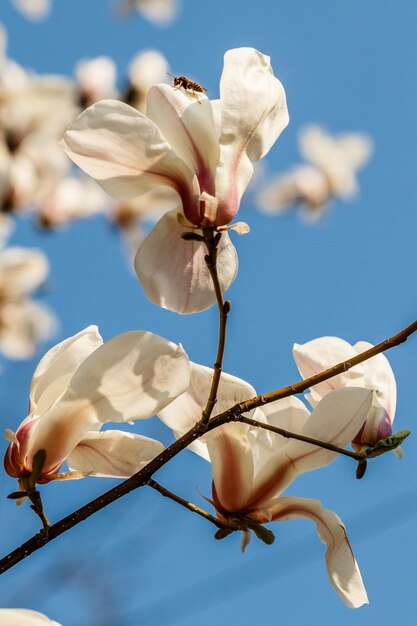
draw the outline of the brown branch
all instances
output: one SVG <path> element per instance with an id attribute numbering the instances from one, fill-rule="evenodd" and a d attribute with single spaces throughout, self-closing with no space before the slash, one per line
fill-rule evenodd
<path id="1" fill-rule="evenodd" d="M 128 493 L 147 484 L 153 474 L 194 441 L 209 431 L 223 424 L 234 421 L 239 421 L 240 416 L 244 413 L 278 399 L 301 393 L 312 386 L 348 370 L 352 367 L 372 357 L 404 342 L 412 334 L 417 331 L 417 320 L 397 334 L 374 347 L 317 375 L 273 392 L 253 398 L 245 402 L 237 404 L 221 414 L 214 417 L 205 425 L 199 422 L 189 431 L 162 452 L 136 474 L 51 526 L 47 536 L 39 533 L 31 538 L 22 545 L 0 560 L 0 574 L 5 572 L 43 546 L 70 529 Z"/>
<path id="2" fill-rule="evenodd" d="M 330 443 L 292 432 L 264 423 L 259 422 L 243 416 L 239 416 L 236 421 L 240 422 L 276 433 L 286 438 L 298 440 L 344 455 L 359 461 L 366 459 L 367 455 L 361 452 L 357 453 L 346 450 Z"/>
<path id="3" fill-rule="evenodd" d="M 224 301 L 217 269 L 217 265 L 218 247 L 222 233 L 215 234 L 214 229 L 203 229 L 204 239 L 208 252 L 205 258 L 206 264 L 211 276 L 213 284 L 219 311 L 219 328 L 218 347 L 212 382 L 207 402 L 201 418 L 202 424 L 207 424 L 214 409 L 221 377 L 226 338 L 226 330 L 228 315 L 230 311 L 230 301 Z"/>
<path id="4" fill-rule="evenodd" d="M 150 479 L 147 484 L 162 495 L 172 500 L 191 511 L 199 515 L 213 524 L 220 529 L 228 529 L 232 531 L 241 530 L 241 526 L 236 523 L 231 523 L 223 522 L 202 509 L 196 505 L 186 500 L 170 491 L 152 479 Z"/>
<path id="5" fill-rule="evenodd" d="M 417 320 L 398 333 L 369 349 L 359 354 L 352 358 L 333 366 L 322 372 L 293 384 L 269 393 L 261 395 L 236 405 L 233 409 L 237 414 L 241 414 L 279 399 L 302 393 L 307 389 L 347 371 L 357 365 L 406 341 L 408 337 L 417 331 Z"/>

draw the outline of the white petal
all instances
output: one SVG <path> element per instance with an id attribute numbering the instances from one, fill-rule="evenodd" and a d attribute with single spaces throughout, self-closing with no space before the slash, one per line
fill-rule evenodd
<path id="1" fill-rule="evenodd" d="M 101 346 L 82 363 L 72 378 L 69 387 L 61 401 L 81 402 L 86 401 L 101 423 L 110 421 L 117 422 L 127 422 L 131 420 L 148 418 L 155 414 L 171 402 L 189 386 L 189 362 L 183 348 L 150 332 L 132 331 L 115 337 Z"/>
<path id="2" fill-rule="evenodd" d="M 338 145 L 343 155 L 345 162 L 349 164 L 354 170 L 362 168 L 369 160 L 371 158 L 373 150 L 373 144 L 372 140 L 368 135 L 361 133 L 348 133 L 338 135 L 337 140 Z"/>
<path id="3" fill-rule="evenodd" d="M 2 251 L 0 255 L 0 295 L 4 298 L 21 296 L 30 294 L 44 282 L 47 277 L 49 270 L 49 265 L 47 259 L 42 251 L 38 250 L 14 247 L 10 247 Z"/>
<path id="4" fill-rule="evenodd" d="M 280 82 L 273 75 L 269 57 L 251 48 L 240 48 L 227 51 L 225 56 L 224 67 L 220 84 L 221 104 L 221 129 L 220 146 L 221 154 L 216 180 L 216 196 L 220 202 L 217 225 L 229 223 L 237 212 L 241 196 L 248 184 L 253 172 L 252 163 L 266 154 L 288 123 L 288 115 L 284 90 Z"/>
<path id="5" fill-rule="evenodd" d="M 188 359 L 181 347 L 149 332 L 132 331 L 118 336 L 107 342 L 91 354 L 80 366 L 72 378 L 69 386 L 61 397 L 39 420 L 30 440 L 30 451 L 32 455 L 43 447 L 47 452 L 47 468 L 51 471 L 60 465 L 89 431 L 97 429 L 98 424 L 110 421 L 119 422 L 148 418 L 164 407 L 187 388 L 189 383 L 189 366 Z"/>
<path id="6" fill-rule="evenodd" d="M 51 7 L 51 0 L 12 0 L 15 5 L 27 18 L 35 20 L 41 20 L 45 19 L 49 15 Z"/>
<path id="7" fill-rule="evenodd" d="M 90 474 L 95 476 L 125 478 L 132 476 L 163 450 L 164 446 L 158 441 L 136 434 L 120 431 L 109 430 L 104 432 L 92 432 L 83 438 L 68 457 L 67 462 L 70 469 Z"/>
<path id="8" fill-rule="evenodd" d="M 124 4 L 126 8 L 134 8 L 153 24 L 160 26 L 165 26 L 171 24 L 176 17 L 178 12 L 178 0 L 124 0 Z"/>
<path id="9" fill-rule="evenodd" d="M 268 404 L 262 407 L 262 413 L 265 415 L 267 424 L 284 429 L 290 432 L 301 433 L 306 422 L 310 417 L 310 412 L 300 399 L 292 396 Z M 289 439 L 277 434 L 272 434 L 271 445 L 271 451 L 272 453 L 287 443 Z"/>
<path id="10" fill-rule="evenodd" d="M 129 66 L 128 72 L 130 82 L 136 90 L 146 95 L 150 88 L 154 85 L 165 81 L 167 77 L 168 66 L 168 62 L 162 53 L 156 50 L 151 49 L 140 53 L 134 57 Z"/>
<path id="11" fill-rule="evenodd" d="M 341 362 L 346 361 L 357 355 L 357 351 L 347 342 L 337 337 L 322 337 L 303 344 L 294 344 L 293 349 L 293 355 L 300 373 L 304 379 L 317 374 Z M 311 388 L 311 397 L 314 405 L 323 397 L 328 393 L 342 387 L 351 386 L 364 386 L 363 365 L 362 363 L 344 373 L 338 375 L 318 384 Z"/>
<path id="12" fill-rule="evenodd" d="M 96 101 L 103 98 L 114 97 L 115 86 L 117 71 L 116 65 L 112 58 L 105 56 L 100 56 L 90 59 L 83 59 L 77 63 L 74 72 L 82 94 L 89 102 Z"/>
<path id="13" fill-rule="evenodd" d="M 300 148 L 302 153 L 308 160 L 319 168 L 324 172 L 328 179 L 333 193 L 343 198 L 349 198 L 355 195 L 357 191 L 357 185 L 354 169 L 349 161 L 348 151 L 345 158 L 343 145 L 339 145 L 338 139 L 333 137 L 321 128 L 317 126 L 308 126 L 301 131 L 300 136 Z"/>
<path id="14" fill-rule="evenodd" d="M 162 84 L 152 88 L 149 93 L 147 101 L 147 115 L 160 129 L 164 136 L 175 151 L 197 176 L 201 192 L 206 192 L 211 195 L 215 195 L 214 177 L 219 158 L 219 144 L 210 101 L 203 94 L 199 94 L 199 103 L 192 92 Z M 198 224 L 202 221 L 198 213 L 190 215 L 186 211 L 186 217 L 191 221 Z"/>
<path id="15" fill-rule="evenodd" d="M 74 373 L 85 359 L 103 343 L 102 339 L 96 326 L 90 326 L 80 332 L 58 344 L 46 353 L 39 363 L 34 373 L 31 384 L 30 392 L 31 410 L 37 405 L 39 414 L 43 413 L 63 392 L 67 387 Z"/>
<path id="16" fill-rule="evenodd" d="M 29 610 L 25 609 L 3 608 L 0 611 L 0 626 L 7 626 L 61 626 L 59 623 L 50 619 L 46 616 L 36 611 Z"/>
<path id="17" fill-rule="evenodd" d="M 215 429 L 206 437 L 207 445 L 212 467 L 214 487 L 214 497 L 216 504 L 220 503 L 223 511 L 234 512 L 244 510 L 251 492 L 254 472 L 254 468 L 251 443 L 251 439 L 247 436 L 248 428 L 245 424 L 231 423 Z"/>
<path id="18" fill-rule="evenodd" d="M 135 269 L 146 295 L 150 301 L 162 307 L 181 314 L 195 313 L 210 308 L 216 301 L 212 280 L 204 260 L 207 250 L 204 243 L 196 241 L 185 241 L 180 235 L 189 230 L 178 224 L 176 211 L 171 211 L 162 218 L 140 246 L 135 259 Z M 218 272 L 223 292 L 231 285 L 237 273 L 238 265 L 236 251 L 227 233 L 223 232 L 218 249 Z"/>
<path id="19" fill-rule="evenodd" d="M 255 201 L 258 207 L 267 214 L 282 214 L 294 204 L 302 203 L 306 203 L 311 212 L 314 210 L 318 212 L 328 200 L 331 192 L 326 176 L 318 168 L 307 165 L 295 167 L 287 173 L 280 176 L 272 180 L 268 183 L 256 197 Z"/>
<path id="20" fill-rule="evenodd" d="M 315 523 L 320 540 L 327 545 L 326 556 L 326 566 L 330 581 L 345 604 L 350 608 L 357 608 L 369 602 L 360 572 L 347 537 L 345 528 L 339 517 L 333 512 L 323 508 L 320 502 L 316 500 L 290 497 L 282 497 L 273 502 L 269 508 L 273 521 L 287 521 L 292 519 L 307 518 Z"/>
<path id="21" fill-rule="evenodd" d="M 159 185 L 167 185 L 175 189 L 181 197 L 185 208 L 198 202 L 199 190 L 193 173 L 182 160 L 177 156 L 154 123 L 145 116 L 126 104 L 112 100 L 104 100 L 89 107 L 78 117 L 63 137 L 62 146 L 72 160 L 94 178 L 113 196 L 120 199 L 132 198 L 146 192 Z"/>
<path id="22" fill-rule="evenodd" d="M 16 359 L 26 359 L 32 357 L 40 342 L 50 339 L 56 332 L 58 325 L 55 315 L 44 305 L 33 301 L 29 299 L 20 299 L 16 302 L 6 302 L 0 309 L 0 350 L 7 358 Z"/>
<path id="23" fill-rule="evenodd" d="M 208 398 L 213 376 L 213 369 L 206 367 L 191 362 L 191 377 L 188 389 L 169 405 L 158 413 L 158 417 L 170 428 L 174 431 L 175 437 L 180 437 L 191 429 L 200 419 Z M 218 414 L 230 408 L 235 404 L 256 396 L 254 388 L 243 380 L 222 372 L 214 414 Z M 205 437 L 188 447 L 208 460 Z M 207 437 L 212 437 L 211 433 Z"/>
<path id="24" fill-rule="evenodd" d="M 392 422 L 394 420 L 397 396 L 397 391 L 395 377 L 393 371 L 387 358 L 384 354 L 379 354 L 362 363 L 364 382 L 366 388 L 375 390 L 378 401 L 384 408 L 387 412 Z M 373 345 L 367 342 L 357 342 L 353 347 L 356 353 L 359 354 L 373 347 Z"/>
<path id="25" fill-rule="evenodd" d="M 364 422 L 371 405 L 373 395 L 371 391 L 358 388 L 344 388 L 327 395 L 322 399 L 301 430 L 301 434 L 343 448 L 353 439 L 360 429 Z M 322 467 L 330 463 L 337 457 L 337 453 L 315 445 L 296 440 L 290 440 L 287 444 L 278 449 L 276 453 L 256 478 L 256 486 L 251 497 L 251 505 L 262 509 L 268 499 L 281 493 L 301 473 Z"/>

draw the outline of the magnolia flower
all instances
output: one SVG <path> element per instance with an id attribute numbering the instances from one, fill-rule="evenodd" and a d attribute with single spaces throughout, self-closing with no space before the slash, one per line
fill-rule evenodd
<path id="1" fill-rule="evenodd" d="M 153 85 L 166 81 L 168 69 L 168 62 L 164 56 L 158 50 L 145 50 L 135 56 L 130 65 L 128 71 L 130 85 L 124 99 L 127 103 L 143 113 L 146 113 L 146 101 L 148 92 Z"/>
<path id="2" fill-rule="evenodd" d="M 122 0 L 121 6 L 124 11 L 130 11 L 135 10 L 140 13 L 144 17 L 157 26 L 166 26 L 172 23 L 177 16 L 179 8 L 178 0 Z"/>
<path id="3" fill-rule="evenodd" d="M 0 610 L 0 626 L 61 626 L 59 623 L 50 619 L 45 615 L 35 611 L 24 609 L 9 609 L 5 608 Z"/>
<path id="4" fill-rule="evenodd" d="M 197 97 L 192 92 L 162 84 L 152 87 L 147 97 L 147 117 L 126 105 L 115 101 L 105 101 L 95 104 L 80 115 L 64 136 L 62 147 L 72 159 L 116 198 L 125 199 L 136 197 L 160 185 L 168 186 L 178 193 L 180 204 L 178 209 L 165 215 L 138 250 L 135 263 L 136 271 L 148 298 L 154 303 L 180 313 L 196 312 L 210 307 L 215 301 L 215 294 L 204 259 L 207 250 L 201 241 L 184 241 L 181 235 L 185 232 L 205 227 L 225 229 L 238 212 L 241 197 L 253 173 L 253 163 L 267 153 L 288 122 L 285 93 L 281 84 L 273 75 L 269 58 L 251 48 L 240 48 L 226 52 L 220 87 L 221 100 L 211 101 L 202 93 Z M 228 235 L 223 232 L 218 255 L 218 270 L 223 290 L 228 288 L 237 273 L 237 257 Z"/>
<path id="5" fill-rule="evenodd" d="M 112 58 L 105 56 L 101 56 L 91 59 L 84 59 L 78 62 L 75 69 L 75 76 L 77 81 L 80 94 L 80 101 L 83 106 L 87 106 L 99 100 L 116 96 L 116 85 L 117 70 L 116 65 Z"/>
<path id="6" fill-rule="evenodd" d="M 104 344 L 96 326 L 91 326 L 51 349 L 42 359 L 36 369 L 31 383 L 29 414 L 14 433 L 7 431 L 7 438 L 10 442 L 5 458 L 5 469 L 10 476 L 18 478 L 20 483 L 33 472 L 33 458 L 40 449 L 46 451 L 46 460 L 36 482 L 43 483 L 58 479 L 79 478 L 88 475 L 122 477 L 130 477 L 163 449 L 162 444 L 146 437 L 121 431 L 100 431 L 101 426 L 108 422 L 127 422 L 138 419 L 147 419 L 163 408 L 184 391 L 189 382 L 189 366 L 188 359 L 182 347 L 149 332 L 132 331 L 118 336 Z M 57 474 L 66 460 L 71 471 L 61 474 Z"/>
<path id="7" fill-rule="evenodd" d="M 307 218 L 313 220 L 321 217 L 326 209 L 331 198 L 350 199 L 358 192 L 358 186 L 355 174 L 357 170 L 363 167 L 370 158 L 372 151 L 372 142 L 368 136 L 357 133 L 343 134 L 333 137 L 318 126 L 307 126 L 300 134 L 300 148 L 304 157 L 310 164 L 297 166 L 287 173 L 275 179 L 258 194 L 256 202 L 261 209 L 270 214 L 280 214 L 295 204 L 301 205 Z"/>
<path id="8" fill-rule="evenodd" d="M 57 324 L 55 316 L 45 306 L 35 302 L 30 298 L 31 294 L 41 285 L 45 282 L 49 272 L 49 264 L 44 254 L 40 250 L 11 247 L 0 251 L 0 351 L 8 358 L 24 359 L 32 356 L 39 342 L 50 338 L 56 330 Z"/>
<path id="9" fill-rule="evenodd" d="M 315 523 L 320 539 L 327 545 L 326 564 L 330 581 L 347 606 L 358 607 L 367 602 L 367 595 L 343 525 L 336 513 L 322 508 L 320 501 L 295 497 L 284 497 L 280 495 L 299 474 L 325 466 L 336 458 L 337 453 L 293 439 L 289 440 L 274 433 L 240 423 L 229 423 L 213 430 L 191 446 L 198 453 L 211 460 L 213 476 L 213 504 L 220 520 L 239 522 L 243 529 L 242 550 L 247 546 L 251 528 L 256 531 L 259 524 L 301 518 L 309 519 Z M 349 442 L 364 422 L 372 401 L 372 392 L 364 389 L 340 389 L 324 397 L 311 415 L 301 400 L 291 397 L 267 405 L 250 414 L 257 420 L 343 447 Z M 187 391 L 159 413 L 159 417 L 179 436 L 191 428 L 200 417 L 210 387 L 213 370 L 192 363 L 190 386 Z M 222 374 L 215 411 L 220 413 L 237 403 L 256 395 L 255 390 L 248 383 L 230 375 Z"/>
<path id="10" fill-rule="evenodd" d="M 56 186 L 44 197 L 42 201 L 36 209 L 38 219 L 41 226 L 47 228 L 56 228 L 64 226 L 75 220 L 83 219 L 95 215 L 102 213 L 107 214 L 109 209 L 109 198 L 99 186 L 93 181 L 85 177 L 65 176 L 59 180 Z"/>
<path id="11" fill-rule="evenodd" d="M 373 401 L 365 422 L 352 440 L 352 447 L 359 452 L 362 446 L 366 447 L 374 445 L 378 441 L 391 435 L 396 405 L 396 383 L 393 371 L 387 359 L 384 354 L 379 354 L 350 369 L 346 372 L 313 386 L 308 396 L 308 400 L 313 407 L 327 394 L 332 391 L 344 387 L 360 387 L 371 390 L 373 394 Z M 322 337 L 300 345 L 294 344 L 293 355 L 301 375 L 305 378 L 315 375 L 341 362 L 346 361 L 373 347 L 370 343 L 361 341 L 353 345 L 344 340 L 337 337 Z"/>
<path id="12" fill-rule="evenodd" d="M 12 2 L 17 9 L 26 17 L 33 20 L 42 20 L 48 17 L 51 9 L 51 0 L 12 0 Z"/>

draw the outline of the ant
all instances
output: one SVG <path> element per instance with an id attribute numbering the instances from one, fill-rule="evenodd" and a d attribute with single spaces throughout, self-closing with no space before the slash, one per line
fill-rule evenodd
<path id="1" fill-rule="evenodd" d="M 166 73 L 174 79 L 173 83 L 173 87 L 177 89 L 183 89 L 187 91 L 191 91 L 193 95 L 196 99 L 199 104 L 201 104 L 197 94 L 200 93 L 204 94 L 207 90 L 203 86 L 196 82 L 195 82 L 184 76 L 180 76 L 176 77 L 168 72 Z"/>

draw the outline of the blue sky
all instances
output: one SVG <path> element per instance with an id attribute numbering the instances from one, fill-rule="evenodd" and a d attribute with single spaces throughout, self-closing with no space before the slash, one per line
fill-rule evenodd
<path id="1" fill-rule="evenodd" d="M 245 198 L 239 218 L 251 224 L 251 234 L 236 239 L 240 265 L 239 276 L 227 295 L 233 303 L 224 369 L 251 382 L 260 393 L 298 380 L 290 346 L 327 334 L 376 343 L 401 329 L 417 317 L 416 176 L 417 148 L 416 111 L 417 87 L 415 82 L 417 6 L 415 1 L 311 0 L 210 1 L 184 0 L 180 18 L 169 28 L 157 29 L 138 17 L 125 21 L 116 20 L 109 0 L 56 0 L 51 18 L 40 25 L 27 22 L 4 0 L 0 16 L 9 33 L 9 56 L 40 72 L 70 73 L 79 58 L 107 54 L 115 58 L 122 77 L 129 60 L 141 49 L 155 47 L 167 55 L 173 73 L 189 75 L 208 88 L 209 97 L 217 97 L 224 50 L 238 46 L 252 46 L 271 56 L 274 70 L 286 88 L 291 122 L 266 159 L 269 173 L 298 162 L 297 133 L 302 124 L 318 122 L 332 131 L 368 131 L 375 143 L 374 158 L 360 174 L 361 195 L 349 204 L 336 203 L 324 222 L 307 226 L 293 214 L 273 220 L 255 212 L 250 193 Z M 213 527 L 145 489 L 126 497 L 38 552 L 0 579 L 1 605 L 39 609 L 67 626 L 183 625 L 274 623 L 355 625 L 407 623 L 416 613 L 417 446 L 414 435 L 404 444 L 405 456 L 399 463 L 392 454 L 372 462 L 363 481 L 356 481 L 350 459 L 338 459 L 331 467 L 302 477 L 291 486 L 290 494 L 321 499 L 325 506 L 337 512 L 344 521 L 368 591 L 370 606 L 354 611 L 346 609 L 329 584 L 324 565 L 324 547 L 307 521 L 276 525 L 276 543 L 269 548 L 254 540 L 242 557 L 237 536 L 215 543 Z M 148 303 L 135 276 L 127 270 L 119 235 L 97 218 L 55 234 L 41 234 L 27 221 L 20 221 L 12 242 L 43 247 L 51 260 L 52 275 L 45 301 L 56 310 L 61 321 L 60 340 L 95 322 L 105 338 L 130 329 L 148 329 L 183 344 L 192 359 L 210 366 L 215 358 L 217 323 L 215 310 L 182 318 Z M 26 414 L 28 384 L 41 351 L 33 362 L 6 363 L 0 382 L 1 424 L 14 429 Z M 161 483 L 203 506 L 200 494 L 210 495 L 210 467 L 188 451 L 157 475 Z M 398 380 L 397 428 L 414 428 L 417 338 L 388 353 Z M 54 521 L 109 487 L 114 481 L 88 479 L 72 483 L 46 486 L 42 491 L 50 518 Z M 27 508 L 18 509 L 3 497 L 15 487 L 7 476 L 1 482 L 2 553 L 12 549 L 35 531 L 37 522 Z M 169 443 L 172 434 L 153 419 L 137 429 Z"/>

